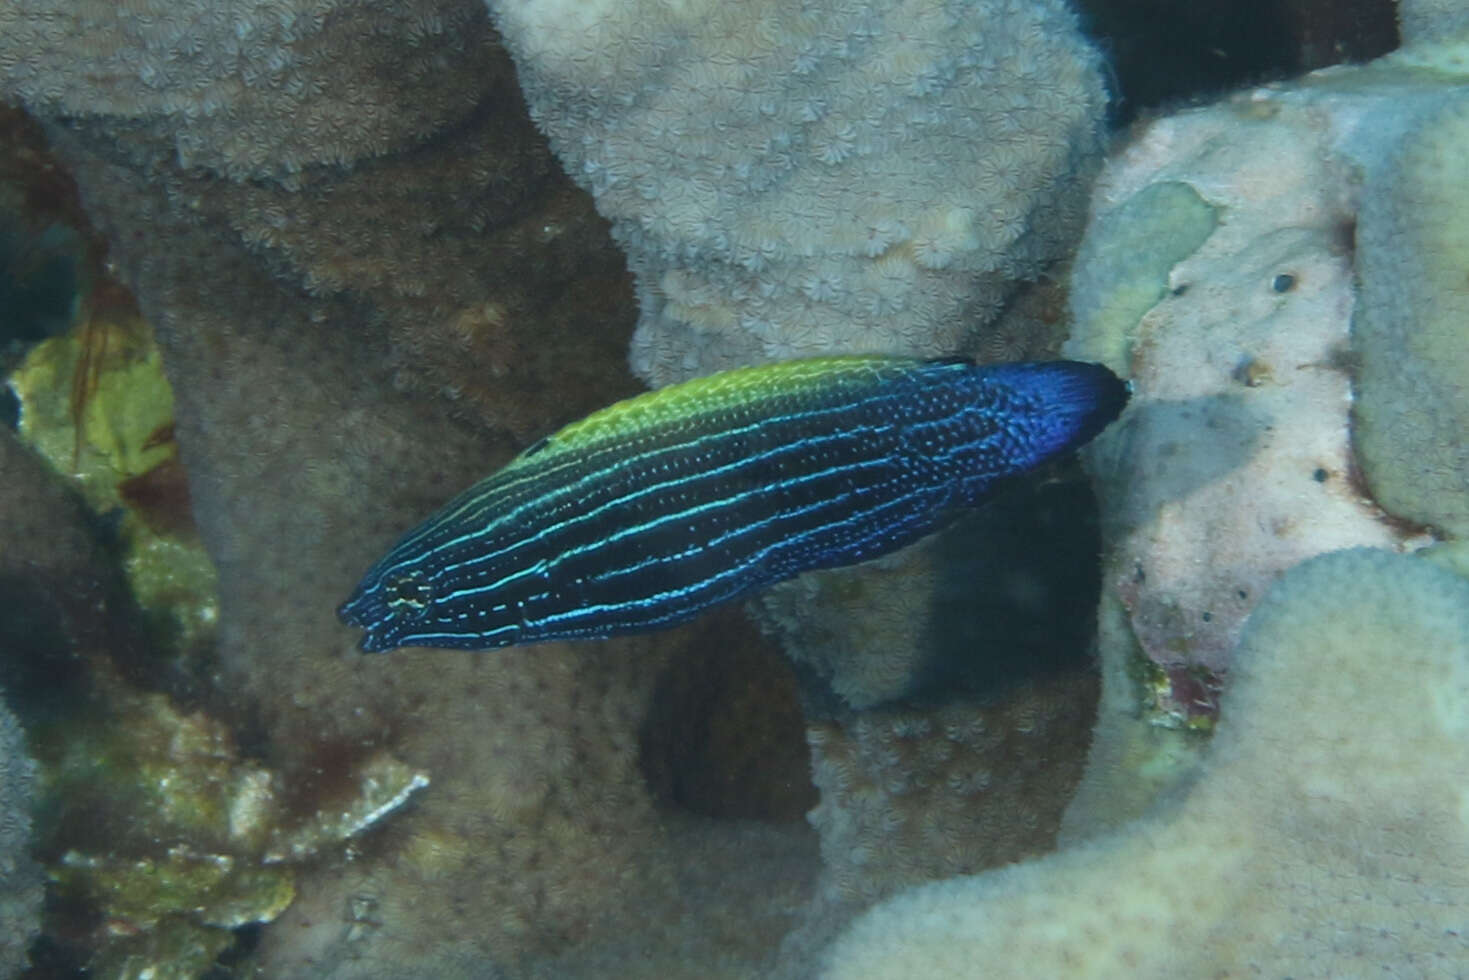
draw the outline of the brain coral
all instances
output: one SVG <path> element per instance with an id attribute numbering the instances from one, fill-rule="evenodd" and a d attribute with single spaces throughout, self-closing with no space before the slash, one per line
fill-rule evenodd
<path id="1" fill-rule="evenodd" d="M 489 0 L 513 56 L 531 109 L 570 175 L 593 193 L 637 275 L 642 313 L 631 358 L 636 371 L 657 385 L 741 363 L 829 351 L 953 352 L 979 322 L 993 315 L 1013 280 L 1034 274 L 1061 251 L 1076 229 L 1105 101 L 1097 57 L 1078 34 L 1074 16 L 1061 0 L 987 0 L 971 3 L 912 0 L 682 4 L 655 0 L 570 4 L 548 0 Z"/>
<path id="2" fill-rule="evenodd" d="M 1454 977 L 1469 960 L 1469 820 L 1462 791 L 1469 777 L 1469 581 L 1424 560 L 1357 548 L 1309 560 L 1284 576 L 1253 614 L 1235 657 L 1234 678 L 1203 779 L 1190 794 L 1118 833 L 1037 861 L 914 889 L 872 910 L 834 945 L 825 974 L 831 980 L 968 978 L 981 963 L 986 977 L 1158 978 L 1256 975 L 1314 978 L 1372 975 Z"/>

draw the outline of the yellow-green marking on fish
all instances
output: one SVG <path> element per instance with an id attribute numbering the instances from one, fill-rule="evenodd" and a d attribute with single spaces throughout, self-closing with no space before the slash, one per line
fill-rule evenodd
<path id="1" fill-rule="evenodd" d="M 457 497 L 399 541 L 367 574 L 338 614 L 363 630 L 364 651 L 423 646 L 483 649 L 565 638 L 599 638 L 678 623 L 711 606 L 806 571 L 861 562 L 908 544 L 943 525 L 959 508 L 980 502 L 995 483 L 1082 445 L 1115 418 L 1127 400 L 1126 385 L 1103 366 L 1069 361 L 992 365 L 878 356 L 850 356 L 791 361 L 724 372 L 622 401 L 554 433 Z"/>

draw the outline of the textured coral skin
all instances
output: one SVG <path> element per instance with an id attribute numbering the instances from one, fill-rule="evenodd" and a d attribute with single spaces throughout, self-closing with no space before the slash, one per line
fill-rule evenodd
<path id="1" fill-rule="evenodd" d="M 29 757 L 20 725 L 3 702 L 4 691 L 0 689 L 0 884 L 0 953 L 0 973 L 16 974 L 27 964 L 26 949 L 38 928 L 42 895 L 40 870 L 29 854 L 31 822 L 30 811 L 34 781 L 34 763 Z"/>
<path id="2" fill-rule="evenodd" d="M 1377 974 L 1440 978 L 1461 976 L 1469 947 L 1462 925 L 1469 898 L 1469 828 L 1461 799 L 1469 758 L 1469 581 L 1424 560 L 1355 548 L 1313 559 L 1288 572 L 1254 613 L 1235 656 L 1235 681 L 1222 707 L 1223 723 L 1200 783 L 1183 801 L 1159 808 L 1124 831 L 1037 861 L 910 891 L 867 914 L 834 947 L 824 975 L 830 980 L 937 980 L 972 976 L 978 962 L 987 977 L 1165 978 L 1248 975 L 1260 971 L 1305 979 Z"/>
<path id="3" fill-rule="evenodd" d="M 1461 141 L 1434 120 L 1464 101 L 1464 72 L 1448 45 L 1418 44 L 1363 66 L 1341 66 L 1152 122 L 1104 169 L 1073 281 L 1076 324 L 1067 354 L 1105 359 L 1130 375 L 1136 390 L 1129 412 L 1087 458 L 1099 482 L 1107 541 L 1100 642 L 1106 680 L 1091 764 L 1068 820 L 1077 835 L 1132 815 L 1150 793 L 1139 788 L 1182 778 L 1200 743 L 1183 730 L 1209 724 L 1244 620 L 1275 577 L 1315 553 L 1357 545 L 1411 550 L 1454 533 L 1465 512 L 1463 444 L 1455 434 L 1464 413 L 1460 366 L 1468 349 L 1458 313 L 1461 268 L 1429 258 L 1455 254 L 1464 224 L 1451 219 L 1419 222 L 1418 213 L 1446 219 L 1464 200 L 1456 151 L 1429 151 L 1426 172 L 1420 143 Z M 1168 210 L 1143 221 L 1135 204 L 1179 183 L 1195 198 L 1230 215 L 1182 256 L 1167 249 Z M 1168 288 L 1134 307 L 1136 274 L 1105 258 L 1127 235 L 1146 241 L 1149 222 Z"/>
<path id="4" fill-rule="evenodd" d="M 637 275 L 641 317 L 631 358 L 636 371 L 656 386 L 743 363 L 835 352 L 951 354 L 995 313 L 1016 279 L 1032 276 L 1063 251 L 1074 235 L 1105 101 L 1096 56 L 1077 34 L 1074 17 L 1060 0 L 950 4 L 928 0 L 684 4 L 653 0 L 572 4 L 543 0 L 489 3 L 516 61 L 531 110 L 571 176 L 592 192 Z"/>
<path id="5" fill-rule="evenodd" d="M 1402 0 L 1399 6 L 1400 32 L 1405 46 L 1423 42 L 1432 42 L 1456 36 L 1462 39 L 1469 33 L 1469 10 L 1456 0 Z"/>
<path id="6" fill-rule="evenodd" d="M 1362 283 L 1362 309 L 1353 326 L 1353 341 L 1363 360 L 1357 381 L 1354 437 L 1367 482 L 1380 504 L 1397 516 L 1438 529 L 1459 540 L 1469 538 L 1469 441 L 1462 436 L 1469 428 L 1469 333 L 1464 324 L 1464 269 L 1469 266 L 1469 172 L 1465 164 L 1469 144 L 1469 90 L 1445 87 L 1444 107 L 1423 117 L 1366 189 L 1357 235 Z"/>
<path id="7" fill-rule="evenodd" d="M 343 164 L 413 144 L 466 116 L 478 101 L 486 79 L 478 70 L 483 14 L 472 5 L 447 1 L 405 5 L 324 0 L 257 0 L 227 4 L 157 0 L 68 4 L 59 12 L 43 0 L 17 0 L 0 8 L 0 84 L 38 113 L 125 118 L 134 136 L 139 129 L 167 139 L 181 164 L 235 177 L 288 177 L 318 162 Z"/>
<path id="8" fill-rule="evenodd" d="M 830 353 L 951 354 L 972 342 L 997 351 L 1036 350 L 986 331 L 1017 279 L 1033 276 L 1069 247 L 1095 158 L 1104 99 L 1097 57 L 1080 37 L 1071 11 L 1060 2 L 930 2 L 711 3 L 490 1 L 490 7 L 512 53 L 533 115 L 572 176 L 591 191 L 637 277 L 640 318 L 631 358 L 634 370 L 657 386 L 750 362 Z M 821 676 L 826 700 L 867 707 L 933 683 L 924 637 L 950 633 L 954 617 L 934 616 L 930 586 L 946 577 L 934 554 L 905 552 L 886 563 L 874 587 L 871 567 L 774 590 L 763 601 L 777 606 L 766 618 L 807 673 Z M 875 804 L 927 828 L 913 840 L 948 841 L 961 851 L 995 827 L 971 816 L 962 793 L 939 791 Z M 948 855 L 920 849 L 869 869 L 862 899 L 950 867 Z M 1012 797 L 1005 821 L 1045 825 L 1064 780 L 1052 788 Z M 1012 643 L 970 606 L 959 609 L 966 654 Z M 1068 698 L 1019 695 L 1038 711 L 1087 717 L 1090 687 L 1076 685 Z M 942 725 L 931 724 L 914 759 L 937 784 L 944 779 Z M 814 922 L 787 946 L 786 975 L 803 976 L 803 953 L 829 924 Z M 855 834 L 830 839 L 881 850 L 882 823 L 855 820 Z M 1029 568 L 994 578 L 1001 594 L 1026 594 Z M 808 586 L 821 593 L 824 621 L 802 616 Z M 849 866 L 834 862 L 826 892 L 842 893 Z M 856 779 L 876 786 L 883 773 L 864 756 Z M 848 817 L 834 800 L 822 823 L 824 835 Z M 985 853 L 999 861 L 1019 855 L 1003 844 Z M 982 713 L 972 702 L 950 714 Z M 940 680 L 939 697 L 959 697 Z"/>
<path id="9" fill-rule="evenodd" d="M 815 843 L 801 824 L 748 827 L 659 813 L 639 769 L 639 727 L 670 649 L 702 650 L 698 632 L 592 652 L 544 651 L 536 663 L 506 669 L 458 656 L 420 672 L 363 663 L 330 612 L 358 574 L 405 526 L 540 433 L 636 389 L 624 365 L 632 317 L 620 260 L 586 199 L 559 177 L 521 107 L 480 5 L 464 3 L 452 18 L 476 52 L 475 113 L 437 138 L 341 169 L 322 166 L 272 180 L 238 181 L 178 165 L 172 127 L 189 127 L 182 111 L 134 133 L 120 153 L 115 118 L 95 118 L 48 130 L 106 236 L 118 274 L 133 287 L 165 350 L 200 530 L 222 575 L 216 711 L 242 728 L 308 801 L 354 761 L 386 746 L 434 781 L 392 831 L 302 878 L 298 902 L 263 939 L 257 957 L 266 976 L 483 976 L 518 963 L 559 976 L 612 976 L 621 962 L 636 974 L 650 958 L 748 964 L 777 946 L 814 873 Z M 96 598 L 81 576 L 58 596 L 84 604 Z"/>
<path id="10" fill-rule="evenodd" d="M 1354 545 L 1389 546 L 1400 537 L 1354 483 L 1349 411 L 1353 378 L 1332 359 L 1348 343 L 1354 299 L 1354 258 L 1338 237 L 1355 213 L 1352 166 L 1325 149 L 1356 124 L 1362 109 L 1348 99 L 1299 104 L 1289 91 L 1259 93 L 1252 101 L 1271 107 L 1252 116 L 1247 97 L 1156 121 L 1108 167 L 1098 184 L 1092 221 L 1074 272 L 1076 324 L 1067 351 L 1108 359 L 1131 378 L 1136 394 L 1130 413 L 1089 459 L 1102 485 L 1110 545 L 1106 584 L 1128 611 L 1135 640 L 1152 663 L 1221 674 L 1249 611 L 1279 572 L 1314 553 Z M 1168 233 L 1203 201 L 1230 220 L 1209 221 L 1175 248 Z M 1169 694 L 1160 709 L 1180 721 L 1213 713 Z M 1116 253 L 1149 254 L 1157 269 L 1120 266 Z"/>

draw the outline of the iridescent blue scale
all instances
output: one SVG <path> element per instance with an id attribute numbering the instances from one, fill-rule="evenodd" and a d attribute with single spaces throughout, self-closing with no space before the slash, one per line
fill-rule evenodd
<path id="1" fill-rule="evenodd" d="M 1100 365 L 1064 361 L 980 366 L 964 361 L 857 356 L 801 360 L 724 372 L 623 401 L 558 431 L 458 497 L 403 538 L 366 576 L 339 613 L 345 622 L 364 628 L 363 650 L 432 646 L 481 649 L 558 639 L 603 637 L 677 623 L 708 607 L 812 569 L 852 564 L 892 551 L 940 527 L 960 508 L 980 501 L 996 482 L 1083 444 L 1117 416 L 1128 396 L 1124 384 Z"/>

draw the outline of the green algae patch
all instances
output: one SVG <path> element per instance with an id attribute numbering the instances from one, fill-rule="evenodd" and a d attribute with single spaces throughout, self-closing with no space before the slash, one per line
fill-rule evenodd
<path id="1" fill-rule="evenodd" d="M 26 442 L 75 485 L 89 508 L 108 526 L 115 526 L 124 570 L 138 604 L 159 627 L 161 642 L 178 654 L 201 648 L 211 637 L 217 614 L 217 578 L 193 527 L 186 480 L 173 436 L 173 395 L 163 371 L 161 354 L 145 320 L 122 312 L 113 318 L 90 317 L 67 333 L 36 344 L 8 380 L 21 406 L 19 432 Z"/>
<path id="2" fill-rule="evenodd" d="M 1133 339 L 1140 319 L 1167 294 L 1172 267 L 1194 253 L 1212 233 L 1217 224 L 1217 211 L 1191 185 L 1177 181 L 1160 181 L 1143 188 L 1095 222 L 1082 245 L 1074 267 L 1071 297 L 1075 321 L 1067 355 L 1099 361 L 1126 377 Z"/>
<path id="3" fill-rule="evenodd" d="M 201 712 L 183 713 L 162 694 L 136 692 L 119 685 L 107 692 L 107 715 L 68 725 L 64 739 L 42 740 L 51 747 L 42 763 L 43 822 L 52 841 L 66 841 L 65 850 L 47 869 L 57 893 L 103 922 L 90 966 L 95 975 L 116 977 L 201 976 L 232 941 L 234 928 L 275 920 L 295 898 L 295 862 L 312 858 L 373 826 L 428 783 L 428 777 L 379 750 L 350 767 L 337 795 L 306 812 L 286 801 L 297 798 L 281 775 L 241 755 L 227 726 Z"/>
<path id="4" fill-rule="evenodd" d="M 114 980 L 197 980 L 201 977 L 215 975 L 209 972 L 233 941 L 231 932 L 201 926 L 185 918 L 171 917 L 155 928 L 133 936 L 120 938 L 89 964 L 89 975 Z"/>
<path id="5" fill-rule="evenodd" d="M 128 931 L 153 929 L 170 916 L 186 909 L 197 925 L 230 929 L 251 923 L 271 921 L 282 913 L 295 897 L 292 871 L 282 867 L 245 867 L 228 855 L 191 853 L 175 848 L 160 858 L 126 859 L 68 853 L 51 875 L 63 889 L 85 891 L 92 900 L 106 909 L 116 922 L 126 922 Z"/>

